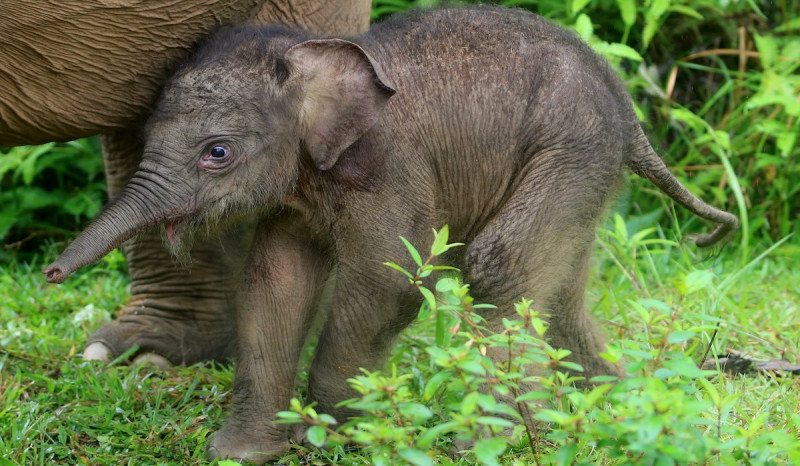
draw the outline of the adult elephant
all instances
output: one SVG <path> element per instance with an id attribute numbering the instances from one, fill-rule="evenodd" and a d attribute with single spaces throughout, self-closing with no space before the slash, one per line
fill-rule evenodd
<path id="1" fill-rule="evenodd" d="M 142 150 L 139 130 L 169 69 L 183 58 L 197 40 L 220 25 L 248 22 L 298 25 L 320 33 L 354 34 L 368 29 L 370 0 L 73 0 L 60 1 L 10 0 L 2 2 L 0 21 L 0 146 L 7 146 L 69 140 L 100 133 L 110 197 L 118 193 L 138 166 Z M 188 364 L 207 359 L 224 359 L 231 355 L 235 337 L 227 291 L 231 280 L 236 280 L 237 251 L 247 251 L 249 236 L 246 231 L 234 232 L 223 242 L 207 242 L 194 247 L 190 271 L 176 266 L 165 250 L 158 231 L 150 231 L 124 245 L 132 280 L 130 301 L 113 320 L 90 336 L 83 357 L 87 359 L 107 360 L 136 345 L 140 348 L 137 360 L 149 360 L 159 365 Z"/>

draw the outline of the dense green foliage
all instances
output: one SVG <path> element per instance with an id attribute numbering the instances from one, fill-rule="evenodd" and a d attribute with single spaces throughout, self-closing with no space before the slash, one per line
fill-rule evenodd
<path id="1" fill-rule="evenodd" d="M 297 402 L 284 418 L 314 423 L 308 440 L 331 447 L 327 452 L 298 447 L 284 462 L 375 464 L 569 463 L 652 464 L 795 464 L 800 462 L 800 395 L 794 378 L 776 371 L 741 375 L 698 369 L 700 361 L 737 350 L 757 360 L 800 360 L 800 243 L 794 234 L 800 224 L 800 0 L 503 0 L 503 4 L 528 8 L 571 28 L 603 54 L 623 76 L 652 139 L 676 175 L 695 195 L 740 215 L 744 228 L 714 259 L 679 243 L 686 234 L 709 229 L 642 180 L 632 179 L 607 224 L 601 226 L 587 301 L 609 336 L 608 358 L 623 360 L 631 377 L 616 385 L 602 383 L 592 390 L 575 390 L 565 373 L 564 353 L 541 341 L 542 318 L 522 303 L 513 334 L 489 335 L 481 329 L 465 285 L 448 275 L 429 293 L 418 323 L 401 337 L 384 372 L 364 375 L 353 381 L 363 398 L 351 401 L 369 414 L 341 427 Z M 123 257 L 117 252 L 58 287 L 46 285 L 38 271 L 72 235 L 96 213 L 105 195 L 97 141 L 93 140 L 0 150 L 0 383 L 0 464 L 202 464 L 209 433 L 220 427 L 229 401 L 232 375 L 229 368 L 201 365 L 167 371 L 122 365 L 126 355 L 105 367 L 83 362 L 78 354 L 86 337 L 129 299 Z M 536 376 L 541 388 L 519 402 L 535 403 L 536 423 L 516 428 L 510 443 L 486 437 L 507 427 L 517 408 L 497 404 L 495 397 L 474 390 L 482 381 L 495 385 L 495 396 L 524 377 Z M 493 346 L 510 340 L 534 365 L 497 368 L 485 357 Z M 436 2 L 429 0 L 374 0 L 373 18 Z M 419 271 L 408 271 L 412 279 L 425 271 L 424 256 Z"/>
<path id="2" fill-rule="evenodd" d="M 103 174 L 103 163 L 99 153 L 99 143 L 95 138 L 60 144 L 52 143 L 40 146 L 16 147 L 0 151 L 0 241 L 4 244 L 0 251 L 0 261 L 16 257 L 18 252 L 38 251 L 46 239 L 65 240 L 73 236 L 90 219 L 96 215 L 105 201 L 106 189 Z M 30 258 L 30 254 L 23 254 L 23 258 Z"/>

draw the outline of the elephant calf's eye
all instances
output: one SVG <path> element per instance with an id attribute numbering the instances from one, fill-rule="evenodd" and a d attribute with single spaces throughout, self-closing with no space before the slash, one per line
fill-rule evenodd
<path id="1" fill-rule="evenodd" d="M 212 159 L 223 159 L 227 157 L 229 152 L 227 148 L 222 146 L 215 146 L 210 149 L 209 154 Z"/>
<path id="2" fill-rule="evenodd" d="M 205 151 L 200 161 L 199 165 L 204 168 L 211 169 L 219 169 L 228 165 L 231 160 L 231 150 L 227 145 L 221 144 L 215 144 L 209 146 Z"/>

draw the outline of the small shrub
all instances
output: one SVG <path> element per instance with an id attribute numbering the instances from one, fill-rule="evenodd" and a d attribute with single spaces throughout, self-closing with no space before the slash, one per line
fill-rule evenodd
<path id="1" fill-rule="evenodd" d="M 620 381 L 613 377 L 597 377 L 591 389 L 575 389 L 582 368 L 568 361 L 569 351 L 551 347 L 546 341 L 547 321 L 524 299 L 516 305 L 518 319 L 505 321 L 502 333 L 490 334 L 475 311 L 488 305 L 474 303 L 465 285 L 447 268 L 431 265 L 434 258 L 448 248 L 446 227 L 436 233 L 430 255 L 425 260 L 411 244 L 406 244 L 419 269 L 412 273 L 392 264 L 386 264 L 404 273 L 425 298 L 417 325 L 434 326 L 433 338 L 424 349 L 427 361 L 417 361 L 411 373 L 401 373 L 394 364 L 385 372 L 367 372 L 349 381 L 360 397 L 342 403 L 365 413 L 339 426 L 334 419 L 292 399 L 291 410 L 278 414 L 283 423 L 307 423 L 309 442 L 319 447 L 359 447 L 360 453 L 375 465 L 405 464 L 428 465 L 450 461 L 453 455 L 481 464 L 495 465 L 510 457 L 532 464 L 673 464 L 763 462 L 800 456 L 800 444 L 783 439 L 786 433 L 757 431 L 764 420 L 731 419 L 738 393 L 726 393 L 712 380 L 723 375 L 717 371 L 702 370 L 687 354 L 701 335 L 715 330 L 714 322 L 698 325 L 685 323 L 666 303 L 648 297 L 628 303 L 644 328 L 631 339 L 616 340 L 602 356 L 615 363 L 624 360 L 628 376 Z M 710 283 L 708 273 L 698 272 L 686 276 L 682 293 L 689 294 Z M 513 360 L 498 365 L 488 356 L 499 348 L 512 348 Z M 445 274 L 436 283 L 435 292 L 424 288 L 421 279 L 445 268 Z M 520 392 L 521 382 L 534 382 L 535 390 Z"/>

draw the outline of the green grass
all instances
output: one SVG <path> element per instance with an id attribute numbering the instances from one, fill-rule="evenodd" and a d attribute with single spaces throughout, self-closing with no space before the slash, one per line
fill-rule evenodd
<path id="1" fill-rule="evenodd" d="M 230 369 L 206 364 L 169 370 L 83 362 L 79 356 L 85 338 L 128 299 L 127 278 L 118 253 L 60 286 L 46 285 L 39 270 L 52 251 L 38 263 L 9 265 L 0 269 L 0 449 L 1 464 L 202 464 L 209 435 L 223 423 L 233 378 Z M 745 352 L 755 360 L 782 359 L 800 361 L 800 247 L 796 241 L 784 243 L 756 262 L 741 264 L 735 241 L 713 259 L 706 260 L 692 247 L 677 247 L 652 228 L 637 236 L 636 221 L 618 221 L 598 231 L 599 243 L 587 299 L 613 344 L 630 350 L 625 358 L 634 375 L 670 382 L 656 371 L 670 365 L 670 359 L 637 361 L 642 349 L 663 347 L 699 362 L 717 328 L 709 357 L 731 349 Z M 704 402 L 702 409 L 676 410 L 674 414 L 699 434 L 745 443 L 738 447 L 752 464 L 790 464 L 800 456 L 800 397 L 795 376 L 773 373 L 734 375 L 717 373 L 705 377 L 709 384 L 687 379 L 682 386 L 693 387 L 693 392 L 681 392 L 678 400 Z M 424 348 L 435 344 L 434 325 L 430 318 L 400 338 L 391 359 L 399 374 L 414 374 L 415 386 L 423 386 L 439 369 L 432 364 Z M 301 450 L 297 453 L 317 465 L 336 460 L 346 463 L 362 462 L 361 452 L 318 453 Z M 504 455 L 503 463 L 533 462 L 532 449 L 524 443 Z M 596 413 L 629 407 L 626 398 L 607 398 L 593 412 L 595 426 L 603 425 Z M 449 462 L 446 439 L 426 451 L 440 462 Z M 619 463 L 609 456 L 595 456 L 583 445 L 583 459 Z M 674 442 L 676 432 L 664 431 L 652 442 Z M 540 444 L 539 457 L 555 450 L 551 441 Z M 475 458 L 468 456 L 454 462 L 469 465 Z M 297 464 L 299 457 L 295 453 L 283 461 Z M 640 412 L 642 424 L 655 418 Z M 712 451 L 703 461 L 718 463 Z"/>
<path id="2" fill-rule="evenodd" d="M 120 464 L 197 463 L 202 456 L 204 442 L 210 430 L 219 426 L 223 402 L 230 390 L 232 375 L 228 370 L 209 367 L 178 368 L 170 371 L 153 372 L 151 367 L 131 367 L 113 362 L 107 365 L 83 362 L 79 354 L 87 335 L 111 316 L 128 298 L 128 278 L 113 260 L 107 260 L 63 287 L 48 286 L 41 278 L 39 262 L 31 265 L 13 264 L 0 269 L 0 323 L 0 460 L 0 464 Z"/>

